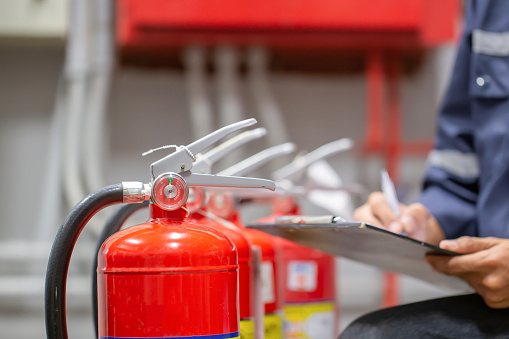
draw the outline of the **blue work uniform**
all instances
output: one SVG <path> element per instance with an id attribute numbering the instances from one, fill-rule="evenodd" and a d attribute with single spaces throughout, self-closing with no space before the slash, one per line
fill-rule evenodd
<path id="1" fill-rule="evenodd" d="M 429 164 L 420 200 L 437 220 L 448 238 L 455 238 L 464 235 L 483 237 L 490 236 L 509 238 L 509 0 L 504 0 L 466 1 L 466 26 L 460 43 L 451 81 L 439 113 L 437 134 L 434 147 L 429 158 Z"/>

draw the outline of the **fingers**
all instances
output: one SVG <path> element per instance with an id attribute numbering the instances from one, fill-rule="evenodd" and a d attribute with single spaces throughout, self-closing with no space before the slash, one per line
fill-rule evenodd
<path id="1" fill-rule="evenodd" d="M 369 223 L 389 230 L 395 233 L 399 233 L 406 232 L 408 236 L 423 241 L 429 241 L 436 244 L 444 237 L 442 230 L 434 218 L 429 213 L 425 206 L 419 203 L 414 204 L 407 206 L 399 204 L 399 208 L 401 215 L 399 218 L 392 210 L 387 201 L 385 195 L 381 192 L 374 192 L 369 197 L 367 203 L 357 209 L 354 214 L 354 219 Z M 430 234 L 433 234 L 432 240 Z"/>
<path id="2" fill-rule="evenodd" d="M 372 224 L 389 230 L 395 233 L 400 233 L 405 232 L 411 237 L 421 240 L 426 240 L 426 232 L 428 219 L 430 216 L 426 208 L 421 204 L 414 204 L 407 206 L 400 204 L 399 207 L 401 214 L 399 218 L 390 207 L 385 196 L 382 192 L 374 192 L 369 197 L 367 203 L 356 210 L 353 217 L 357 220 L 367 222 Z"/>
<path id="3" fill-rule="evenodd" d="M 444 249 L 450 250 L 459 253 L 464 254 L 468 254 L 478 252 L 492 247 L 500 243 L 500 239 L 495 238 L 491 237 L 485 238 L 469 237 L 465 236 L 460 238 L 452 240 L 444 240 L 440 242 L 440 247 Z"/>
<path id="4" fill-rule="evenodd" d="M 370 207 L 368 204 L 366 204 L 356 209 L 354 213 L 354 219 L 360 221 L 368 223 L 373 225 L 382 227 L 382 221 L 374 216 Z"/>
<path id="5" fill-rule="evenodd" d="M 450 257 L 444 256 L 427 256 L 425 259 L 436 271 L 447 274 L 457 276 L 463 279 L 463 275 L 469 273 L 478 271 L 480 267 L 478 261 L 477 263 L 477 258 L 473 258 L 470 256 L 467 255 L 463 256 Z"/>
<path id="6" fill-rule="evenodd" d="M 477 272 L 487 272 L 492 271 L 498 268 L 506 266 L 507 256 L 507 252 L 503 253 L 504 249 L 493 248 L 495 249 L 481 250 L 477 252 L 454 257 L 440 256 L 428 256 L 424 259 L 436 270 L 443 273 L 457 276 L 468 273 Z M 476 240 L 481 238 L 472 238 Z"/>
<path id="7" fill-rule="evenodd" d="M 489 275 L 479 284 L 477 288 L 474 287 L 483 298 L 485 302 L 489 307 L 494 308 L 505 308 L 509 307 L 509 290 L 508 286 L 507 277 L 505 279 L 498 276 L 500 281 L 503 281 L 503 285 L 497 282 L 497 286 L 490 286 L 488 283 L 484 282 L 490 278 L 494 278 L 496 275 Z"/>
<path id="8" fill-rule="evenodd" d="M 509 307 L 509 299 L 505 298 L 499 301 L 497 298 L 496 301 L 492 301 L 491 299 L 484 297 L 483 298 L 486 303 L 490 308 L 499 309 L 504 309 Z"/>
<path id="9" fill-rule="evenodd" d="M 374 192 L 369 196 L 367 204 L 370 206 L 373 216 L 382 222 L 379 226 L 390 229 L 391 223 L 397 222 L 397 217 L 395 213 L 394 213 L 389 205 L 385 196 L 382 192 Z"/>
<path id="10" fill-rule="evenodd" d="M 424 224 L 426 223 L 428 216 L 429 218 L 429 213 L 427 209 L 423 205 L 419 203 L 414 203 L 416 204 L 409 205 L 405 210 L 400 219 L 400 221 L 405 231 L 409 233 L 413 233 Z"/>
<path id="11" fill-rule="evenodd" d="M 492 308 L 505 308 L 509 307 L 509 277 L 506 270 L 493 270 L 487 269 L 481 265 L 471 264 L 478 259 L 469 259 L 468 263 L 459 259 L 465 257 L 469 257 L 472 255 L 466 255 L 461 257 L 448 257 L 432 256 L 426 257 L 426 261 L 432 265 L 434 269 L 440 272 L 456 276 L 464 280 L 476 290 L 483 298 L 486 304 Z"/>
<path id="12" fill-rule="evenodd" d="M 505 308 L 509 307 L 509 276 L 507 273 L 507 269 L 501 269 L 499 265 L 498 269 L 489 270 L 486 272 L 478 272 L 469 274 L 465 279 L 483 298 L 486 304 L 492 308 Z"/>
<path id="13" fill-rule="evenodd" d="M 462 237 L 454 240 L 442 241 L 440 245 L 443 248 L 451 249 L 464 254 L 464 255 L 454 257 L 426 256 L 426 261 L 436 270 L 443 273 L 453 275 L 461 278 L 467 282 L 481 295 L 488 306 L 492 308 L 509 308 L 509 239 L 491 238 Z"/>

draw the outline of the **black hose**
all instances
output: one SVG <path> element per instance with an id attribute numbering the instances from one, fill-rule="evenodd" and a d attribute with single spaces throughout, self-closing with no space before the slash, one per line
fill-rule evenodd
<path id="1" fill-rule="evenodd" d="M 103 243 L 112 235 L 120 230 L 122 226 L 129 217 L 137 211 L 148 206 L 148 201 L 140 204 L 126 204 L 116 211 L 111 217 L 106 224 L 98 239 L 92 268 L 92 308 L 96 338 L 98 338 L 98 306 L 97 283 L 97 273 L 98 253 Z"/>
<path id="2" fill-rule="evenodd" d="M 71 212 L 61 226 L 55 238 L 51 251 L 48 263 L 46 275 L 45 294 L 45 316 L 47 339 L 68 339 L 66 317 L 66 290 L 67 274 L 73 249 L 81 231 L 92 217 L 100 210 L 113 204 L 122 203 L 123 197 L 123 191 L 121 183 L 105 187 L 82 200 Z"/>

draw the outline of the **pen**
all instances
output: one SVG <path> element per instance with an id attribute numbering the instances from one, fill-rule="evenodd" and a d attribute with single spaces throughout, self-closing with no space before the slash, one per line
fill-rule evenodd
<path id="1" fill-rule="evenodd" d="M 381 169 L 381 185 L 382 191 L 386 197 L 389 205 L 391 209 L 395 214 L 398 218 L 400 216 L 400 212 L 398 204 L 398 200 L 394 184 L 390 178 L 388 173 L 386 169 Z"/>

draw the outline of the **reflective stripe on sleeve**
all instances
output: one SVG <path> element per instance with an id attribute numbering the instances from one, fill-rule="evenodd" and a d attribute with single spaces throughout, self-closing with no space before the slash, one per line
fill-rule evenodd
<path id="1" fill-rule="evenodd" d="M 472 48 L 473 52 L 483 54 L 494 56 L 509 56 L 509 32 L 498 33 L 492 32 L 488 32 L 480 30 L 474 30 L 472 34 Z"/>
<path id="2" fill-rule="evenodd" d="M 480 167 L 478 158 L 475 153 L 465 153 L 454 150 L 432 150 L 429 155 L 428 160 L 429 165 L 443 169 L 459 177 L 467 179 L 474 179 L 480 176 Z"/>

